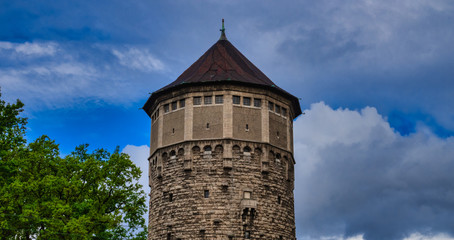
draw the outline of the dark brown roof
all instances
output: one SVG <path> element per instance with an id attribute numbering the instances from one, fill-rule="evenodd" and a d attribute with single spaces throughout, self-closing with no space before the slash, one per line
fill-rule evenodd
<path id="1" fill-rule="evenodd" d="M 273 91 L 276 91 L 289 97 L 292 101 L 295 117 L 301 114 L 301 111 L 298 99 L 284 90 L 278 87 L 262 72 L 239 51 L 224 37 L 221 34 L 221 38 L 173 82 L 153 93 L 143 107 L 147 114 L 151 116 L 151 108 L 157 97 L 174 88 L 181 87 L 187 84 L 191 85 L 210 84 L 230 82 L 233 84 L 242 84 L 253 85 L 259 87 L 264 87 Z"/>
<path id="2" fill-rule="evenodd" d="M 270 86 L 274 86 L 274 83 L 253 64 L 239 51 L 227 40 L 219 40 L 173 82 L 165 87 L 163 89 L 185 83 L 203 82 L 224 81 L 236 81 Z"/>

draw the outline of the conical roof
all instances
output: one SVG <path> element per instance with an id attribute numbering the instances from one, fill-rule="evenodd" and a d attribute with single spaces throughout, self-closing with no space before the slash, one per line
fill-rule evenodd
<path id="1" fill-rule="evenodd" d="M 284 95 L 290 98 L 295 115 L 295 117 L 301 114 L 299 102 L 297 98 L 284 90 L 278 87 L 261 71 L 227 40 L 224 27 L 221 29 L 221 38 L 211 47 L 195 62 L 176 79 L 175 81 L 153 93 L 145 104 L 143 108 L 149 116 L 151 114 L 150 109 L 157 97 L 174 88 L 196 84 L 212 84 L 224 82 L 228 82 L 234 84 L 243 84 L 266 88 Z"/>
<path id="2" fill-rule="evenodd" d="M 208 82 L 223 81 L 233 81 L 256 84 L 270 86 L 275 86 L 275 84 L 253 64 L 227 40 L 219 40 L 173 82 L 165 87 L 164 89 L 184 83 Z"/>

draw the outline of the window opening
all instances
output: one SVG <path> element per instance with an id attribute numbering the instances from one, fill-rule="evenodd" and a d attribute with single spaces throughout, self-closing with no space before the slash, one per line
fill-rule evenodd
<path id="1" fill-rule="evenodd" d="M 223 95 L 216 95 L 215 98 L 215 103 L 218 104 L 222 104 L 223 102 Z"/>
<path id="2" fill-rule="evenodd" d="M 169 104 L 165 104 L 164 107 L 164 111 L 165 113 L 169 112 Z"/>
<path id="3" fill-rule="evenodd" d="M 261 103 L 262 103 L 261 99 L 255 98 L 254 99 L 254 107 L 261 107 Z"/>
<path id="4" fill-rule="evenodd" d="M 177 102 L 175 101 L 176 102 L 172 102 L 171 106 L 172 104 L 172 111 L 177 109 Z"/>
<path id="5" fill-rule="evenodd" d="M 185 99 L 181 99 L 179 102 L 180 108 L 184 108 L 185 106 Z"/>
<path id="6" fill-rule="evenodd" d="M 250 231 L 245 231 L 244 238 L 246 239 L 250 239 Z"/>
<path id="7" fill-rule="evenodd" d="M 275 105 L 275 112 L 278 114 L 282 113 L 281 112 L 281 110 L 279 109 L 281 109 L 279 105 Z"/>
<path id="8" fill-rule="evenodd" d="M 268 105 L 269 110 L 272 111 L 274 110 L 274 103 L 273 102 L 269 102 Z"/>
<path id="9" fill-rule="evenodd" d="M 246 124 L 246 131 L 250 130 L 249 129 L 248 124 Z"/>
<path id="10" fill-rule="evenodd" d="M 209 190 L 204 190 L 204 198 L 209 198 Z"/>
<path id="11" fill-rule="evenodd" d="M 281 196 L 278 196 L 277 203 L 280 204 L 281 204 Z"/>
<path id="12" fill-rule="evenodd" d="M 236 96 L 234 95 L 232 99 L 233 100 L 233 104 L 240 104 L 240 96 Z"/>
<path id="13" fill-rule="evenodd" d="M 207 123 L 206 126 L 207 129 L 211 128 L 210 127 L 209 123 Z"/>
<path id="14" fill-rule="evenodd" d="M 169 202 L 173 202 L 173 195 L 171 192 L 169 195 Z"/>
<path id="15" fill-rule="evenodd" d="M 251 148 L 247 146 L 245 147 L 244 147 L 243 151 L 246 152 L 251 152 Z"/>
<path id="16" fill-rule="evenodd" d="M 287 109 L 285 108 L 281 108 L 282 114 L 282 116 L 286 117 L 287 115 Z"/>
<path id="17" fill-rule="evenodd" d="M 172 133 L 175 133 L 175 129 L 173 127 L 172 129 Z"/>
<path id="18" fill-rule="evenodd" d="M 205 146 L 204 149 L 204 151 L 206 154 L 211 153 L 212 149 L 211 146 L 207 145 L 209 146 Z"/>
<path id="19" fill-rule="evenodd" d="M 251 192 L 249 191 L 245 191 L 243 194 L 243 199 L 251 199 Z"/>
<path id="20" fill-rule="evenodd" d="M 205 96 L 204 99 L 204 104 L 208 105 L 211 104 L 212 104 L 212 96 Z"/>
<path id="21" fill-rule="evenodd" d="M 251 98 L 249 97 L 243 97 L 243 105 L 248 106 L 252 105 L 251 104 Z"/>
<path id="22" fill-rule="evenodd" d="M 193 100 L 193 105 L 201 105 L 201 97 L 194 97 Z"/>

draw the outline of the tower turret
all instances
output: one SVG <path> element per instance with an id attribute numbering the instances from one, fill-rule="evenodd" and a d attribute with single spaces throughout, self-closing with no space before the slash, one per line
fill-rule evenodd
<path id="1" fill-rule="evenodd" d="M 149 222 L 149 239 L 295 239 L 294 203 L 293 192 L 294 186 L 293 119 L 302 113 L 297 98 L 277 86 L 242 54 L 227 40 L 223 23 L 220 39 L 173 82 L 151 94 L 143 108 L 151 118 L 151 138 L 149 164 L 150 203 Z"/>

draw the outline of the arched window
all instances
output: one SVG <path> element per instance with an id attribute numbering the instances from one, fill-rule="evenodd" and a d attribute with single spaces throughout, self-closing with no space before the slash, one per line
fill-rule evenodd
<path id="1" fill-rule="evenodd" d="M 243 153 L 245 157 L 246 155 L 246 157 L 251 155 L 251 148 L 249 146 L 245 146 L 243 149 Z"/>
<path id="2" fill-rule="evenodd" d="M 219 154 L 223 153 L 223 146 L 222 145 L 218 145 L 215 147 L 215 151 L 218 155 Z"/>
<path id="3" fill-rule="evenodd" d="M 172 150 L 170 153 L 170 159 L 175 159 L 176 158 L 176 154 L 175 150 Z"/>
<path id="4" fill-rule="evenodd" d="M 204 153 L 207 154 L 211 153 L 212 149 L 210 145 L 208 145 L 204 147 Z"/>
<path id="5" fill-rule="evenodd" d="M 196 146 L 195 145 L 192 149 L 192 154 L 195 155 L 201 154 L 200 153 L 200 147 Z"/>
<path id="6" fill-rule="evenodd" d="M 178 151 L 178 157 L 181 158 L 184 156 L 184 149 L 182 148 L 181 147 Z"/>
<path id="7" fill-rule="evenodd" d="M 166 152 L 165 151 L 162 155 L 162 160 L 165 161 L 166 161 L 168 156 Z"/>
<path id="8" fill-rule="evenodd" d="M 278 152 L 276 155 L 275 161 L 276 159 L 276 162 L 280 163 L 281 157 L 281 156 Z"/>

